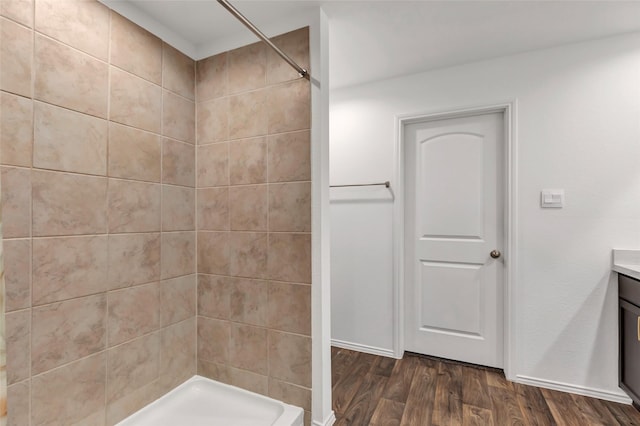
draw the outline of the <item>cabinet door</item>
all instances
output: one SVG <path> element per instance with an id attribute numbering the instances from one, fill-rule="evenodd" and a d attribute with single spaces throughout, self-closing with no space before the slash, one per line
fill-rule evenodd
<path id="1" fill-rule="evenodd" d="M 620 349 L 621 363 L 620 380 L 624 388 L 632 393 L 632 399 L 638 403 L 640 395 L 640 363 L 637 361 L 640 360 L 640 308 L 620 299 Z"/>

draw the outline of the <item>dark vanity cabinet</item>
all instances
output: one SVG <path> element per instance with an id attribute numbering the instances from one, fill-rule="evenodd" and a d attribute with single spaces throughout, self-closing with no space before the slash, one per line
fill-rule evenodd
<path id="1" fill-rule="evenodd" d="M 619 280 L 619 380 L 621 388 L 623 388 L 633 400 L 636 407 L 640 406 L 640 281 L 630 277 L 620 274 Z"/>

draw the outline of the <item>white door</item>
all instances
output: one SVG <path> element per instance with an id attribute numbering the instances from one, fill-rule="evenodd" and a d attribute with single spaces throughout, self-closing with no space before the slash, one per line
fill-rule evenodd
<path id="1" fill-rule="evenodd" d="M 405 211 L 405 350 L 492 367 L 503 367 L 503 259 L 501 253 L 503 249 L 503 177 L 504 113 L 486 113 L 479 115 L 427 121 L 406 125 L 404 129 Z"/>

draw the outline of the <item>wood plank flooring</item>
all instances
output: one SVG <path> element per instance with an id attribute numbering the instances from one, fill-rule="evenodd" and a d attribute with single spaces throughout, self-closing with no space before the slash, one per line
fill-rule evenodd
<path id="1" fill-rule="evenodd" d="M 333 407 L 337 417 L 336 426 L 355 425 L 393 426 L 506 425 L 541 426 L 551 425 L 568 426 L 603 425 L 609 426 L 624 425 L 640 425 L 640 412 L 631 406 L 508 382 L 502 373 L 493 369 L 471 366 L 439 359 L 407 354 L 401 361 L 332 347 Z"/>

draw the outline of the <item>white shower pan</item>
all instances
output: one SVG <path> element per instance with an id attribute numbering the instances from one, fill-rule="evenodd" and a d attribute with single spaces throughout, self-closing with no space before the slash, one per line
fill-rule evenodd
<path id="1" fill-rule="evenodd" d="M 303 409 L 267 397 L 196 375 L 157 400 L 149 404 L 115 426 L 303 426 Z"/>

